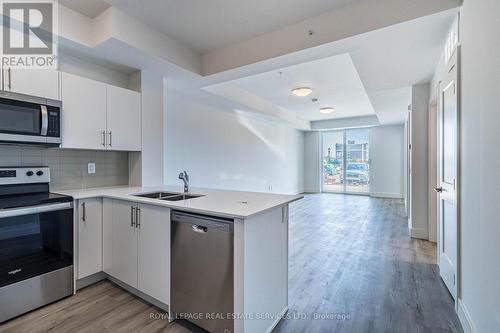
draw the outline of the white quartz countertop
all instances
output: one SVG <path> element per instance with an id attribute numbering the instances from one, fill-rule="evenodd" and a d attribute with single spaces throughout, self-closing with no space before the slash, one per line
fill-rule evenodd
<path id="1" fill-rule="evenodd" d="M 133 196 L 135 194 L 148 193 L 161 191 L 183 193 L 182 187 L 167 186 L 137 187 L 120 186 L 118 187 L 96 188 L 76 190 L 67 190 L 53 191 L 56 193 L 72 196 L 75 200 L 98 197 L 127 200 L 147 204 L 157 205 L 180 210 L 226 217 L 244 219 L 270 209 L 288 204 L 294 201 L 302 199 L 303 195 L 284 195 L 264 193 L 210 189 L 202 188 L 191 188 L 189 194 L 199 194 L 204 196 L 182 201 L 170 201 Z"/>

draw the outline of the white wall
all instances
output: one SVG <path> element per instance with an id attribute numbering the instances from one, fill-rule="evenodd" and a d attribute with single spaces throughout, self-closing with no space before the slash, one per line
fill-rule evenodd
<path id="1" fill-rule="evenodd" d="M 429 199 L 428 168 L 428 105 L 430 94 L 430 83 L 412 86 L 412 109 L 410 113 L 411 117 L 411 152 L 412 156 L 411 161 L 411 193 L 410 232 L 411 236 L 417 238 L 428 239 L 429 235 L 428 230 L 428 197 Z"/>
<path id="2" fill-rule="evenodd" d="M 404 159 L 405 155 L 404 148 L 404 125 L 392 125 L 390 126 L 378 126 L 370 129 L 370 195 L 377 197 L 403 198 L 404 192 Z"/>
<path id="3" fill-rule="evenodd" d="M 304 132 L 304 191 L 310 193 L 317 193 L 321 191 L 321 133 L 317 131 Z"/>
<path id="4" fill-rule="evenodd" d="M 191 186 L 250 191 L 294 194 L 303 192 L 304 184 L 304 134 L 284 122 L 258 116 L 246 112 L 229 109 L 213 98 L 205 98 L 202 93 L 189 93 L 170 89 L 166 84 L 165 132 L 166 136 L 165 155 L 165 184 L 180 186 L 181 182 L 178 178 L 179 171 L 186 170 L 190 175 Z"/>
<path id="5" fill-rule="evenodd" d="M 500 140 L 500 95 L 498 90 L 500 86 L 500 39 L 498 35 L 500 28 L 500 0 L 465 0 L 462 13 L 461 124 L 460 223 L 461 258 L 460 262 L 461 274 L 459 313 L 462 319 L 469 318 L 476 331 L 481 333 L 500 332 L 500 221 L 498 216 L 500 195 L 500 149 L 493 148 Z"/>
<path id="6" fill-rule="evenodd" d="M 153 186 L 164 184 L 164 129 L 163 125 L 164 119 L 164 79 L 154 73 L 142 71 L 139 76 L 130 80 L 141 86 L 142 144 L 142 150 L 140 153 L 134 152 L 129 153 L 129 169 L 130 175 L 129 180 L 131 185 Z"/>
<path id="7" fill-rule="evenodd" d="M 58 69 L 65 72 L 95 80 L 107 83 L 113 85 L 125 88 L 132 89 L 129 85 L 129 78 L 130 74 L 126 72 L 110 68 L 110 67 L 101 65 L 76 56 L 61 52 L 58 53 Z"/>

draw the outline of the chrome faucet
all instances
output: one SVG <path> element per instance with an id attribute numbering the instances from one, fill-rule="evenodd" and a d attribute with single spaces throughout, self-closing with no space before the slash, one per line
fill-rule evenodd
<path id="1" fill-rule="evenodd" d="M 180 173 L 178 177 L 179 177 L 179 179 L 183 180 L 184 184 L 184 193 L 188 193 L 189 191 L 189 176 L 186 171 L 184 171 Z"/>

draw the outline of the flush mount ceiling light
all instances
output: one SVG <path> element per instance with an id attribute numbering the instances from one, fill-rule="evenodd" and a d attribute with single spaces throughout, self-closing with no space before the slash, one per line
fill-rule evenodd
<path id="1" fill-rule="evenodd" d="M 312 89 L 309 87 L 299 87 L 291 90 L 293 94 L 300 97 L 304 97 L 307 96 L 312 93 Z"/>
<path id="2" fill-rule="evenodd" d="M 325 114 L 329 114 L 334 112 L 335 110 L 335 108 L 331 107 L 324 107 L 319 109 L 320 113 Z"/>

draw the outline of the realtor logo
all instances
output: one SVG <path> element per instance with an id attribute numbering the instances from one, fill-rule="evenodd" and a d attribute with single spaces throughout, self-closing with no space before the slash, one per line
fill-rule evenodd
<path id="1" fill-rule="evenodd" d="M 2 34 L 3 39 L 2 44 L 2 66 L 10 68 L 56 68 L 57 52 L 57 2 L 48 0 L 18 1 L 14 0 L 2 0 L 1 7 L 3 19 Z"/>

